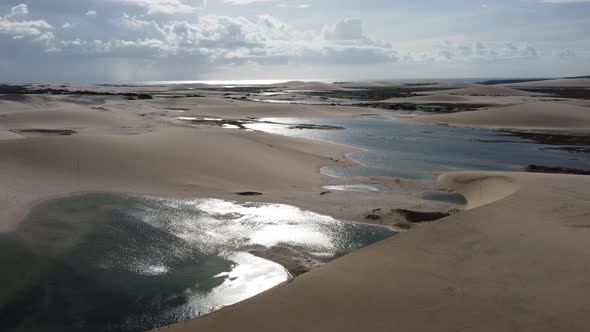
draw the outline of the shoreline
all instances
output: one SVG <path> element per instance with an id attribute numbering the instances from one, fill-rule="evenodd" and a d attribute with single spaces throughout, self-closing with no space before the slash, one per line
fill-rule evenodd
<path id="1" fill-rule="evenodd" d="M 542 326 L 555 330 L 584 331 L 590 321 L 583 313 L 587 302 L 584 295 L 590 287 L 583 279 L 590 253 L 582 240 L 587 235 L 578 228 L 590 226 L 589 221 L 574 207 L 588 202 L 590 178 L 572 175 L 542 175 L 508 172 L 461 172 L 444 174 L 440 181 L 466 185 L 463 189 L 474 193 L 468 197 L 477 200 L 478 188 L 487 187 L 490 191 L 482 193 L 487 201 L 460 214 L 451 216 L 439 223 L 432 223 L 359 250 L 250 299 L 205 316 L 157 330 L 168 331 L 191 331 L 200 330 L 233 331 L 237 328 L 260 331 L 275 331 L 277 324 L 288 330 L 324 331 L 328 330 L 357 331 L 361 328 L 376 331 L 390 330 L 391 325 L 403 330 L 429 331 L 473 328 L 499 331 L 515 329 L 529 330 Z M 519 188 L 514 190 L 495 180 L 499 177 L 517 181 Z M 563 207 L 559 198 L 570 197 L 572 188 L 578 195 L 572 198 L 571 207 Z M 519 208 L 536 201 L 543 203 L 540 211 Z M 252 319 L 259 312 L 265 312 L 265 319 Z M 539 183 L 550 189 L 542 192 L 536 190 Z M 300 318 L 293 321 L 293 314 Z M 565 210 L 569 217 L 564 219 Z"/>

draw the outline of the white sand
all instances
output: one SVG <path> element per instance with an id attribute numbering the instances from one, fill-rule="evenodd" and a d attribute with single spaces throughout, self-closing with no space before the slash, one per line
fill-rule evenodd
<path id="1" fill-rule="evenodd" d="M 504 84 L 504 86 L 511 87 L 572 87 L 590 87 L 590 78 L 581 78 L 579 79 L 562 79 L 548 80 L 528 82 L 514 83 L 508 84 Z"/>
<path id="2" fill-rule="evenodd" d="M 571 105 L 566 103 L 546 102 L 530 102 L 516 105 L 493 107 L 480 110 L 447 114 L 427 115 L 413 118 L 399 119 L 398 121 L 423 123 L 434 124 L 448 124 L 452 125 L 494 128 L 535 129 L 539 129 L 586 130 L 590 129 L 590 108 Z"/>

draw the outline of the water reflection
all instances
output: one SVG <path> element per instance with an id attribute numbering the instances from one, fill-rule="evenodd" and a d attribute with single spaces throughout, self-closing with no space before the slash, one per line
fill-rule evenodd
<path id="1" fill-rule="evenodd" d="M 492 130 L 400 123 L 386 118 L 335 119 L 267 118 L 261 121 L 285 123 L 285 125 L 262 123 L 247 124 L 246 128 L 277 134 L 345 144 L 361 148 L 362 150 L 347 155 L 362 166 L 330 166 L 322 168 L 322 173 L 339 178 L 376 177 L 381 176 L 428 180 L 435 180 L 435 173 L 466 170 L 499 171 L 520 171 L 523 165 L 531 164 L 585 169 L 590 168 L 590 154 L 579 153 L 574 156 L 570 152 L 553 149 L 549 145 L 535 144 L 529 140 Z M 335 131 L 307 129 L 291 130 L 289 124 L 306 123 L 314 125 L 325 125 L 343 127 L 347 129 Z"/>
<path id="2" fill-rule="evenodd" d="M 323 186 L 323 188 L 327 190 L 340 191 L 347 191 L 370 192 L 386 192 L 391 190 L 387 187 L 380 184 L 369 184 L 363 183 L 361 184 L 351 184 L 335 185 L 331 185 Z"/>
<path id="3" fill-rule="evenodd" d="M 288 279 L 289 273 L 279 264 L 252 255 L 247 251 L 280 245 L 326 261 L 390 236 L 394 233 L 387 228 L 341 222 L 329 217 L 285 205 L 256 203 L 239 203 L 214 199 L 180 199 L 133 195 L 91 194 L 63 198 L 49 201 L 35 208 L 15 233 L 2 235 L 0 239 L 0 262 L 5 268 L 0 276 L 3 288 L 0 294 L 0 330 L 30 331 L 81 330 L 106 331 L 141 331 L 191 318 L 248 298 Z"/>

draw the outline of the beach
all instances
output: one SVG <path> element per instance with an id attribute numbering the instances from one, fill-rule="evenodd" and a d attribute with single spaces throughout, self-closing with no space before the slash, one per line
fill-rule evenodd
<path id="1" fill-rule="evenodd" d="M 400 177 L 330 178 L 322 167 L 359 167 L 351 154 L 364 149 L 338 143 L 270 133 L 254 129 L 249 124 L 284 125 L 290 130 L 340 130 L 311 123 L 280 123 L 281 119 L 357 119 L 372 117 L 379 121 L 532 131 L 586 137 L 590 116 L 588 100 L 547 96 L 547 87 L 577 87 L 588 82 L 560 80 L 554 83 L 534 82 L 519 90 L 521 83 L 490 88 L 477 84 L 409 87 L 398 84 L 377 83 L 361 85 L 290 82 L 270 87 L 253 87 L 242 90 L 196 85 L 30 87 L 36 93 L 5 93 L 0 101 L 0 233 L 15 232 L 34 206 L 47 200 L 79 193 L 116 193 L 286 204 L 346 221 L 379 224 L 399 231 L 403 218 L 396 210 L 448 212 L 452 215 L 434 222 L 411 225 L 411 229 L 325 264 L 313 264 L 300 275 L 264 293 L 199 318 L 162 329 L 176 331 L 277 330 L 342 331 L 374 330 L 433 331 L 563 330 L 583 332 L 590 323 L 585 295 L 590 289 L 587 276 L 590 259 L 588 243 L 590 182 L 587 176 L 514 172 L 452 172 L 430 175 L 439 182 Z M 464 207 L 419 198 L 422 191 L 444 189 L 462 194 L 468 202 Z M 434 114 L 420 111 L 413 115 L 366 102 L 384 103 L 393 108 L 402 103 L 447 110 L 466 107 L 475 109 Z M 325 185 L 347 185 L 351 182 L 389 187 L 389 192 L 326 190 Z M 258 256 L 289 265 L 288 251 L 261 252 Z M 259 90 L 267 94 L 288 90 L 288 94 L 265 97 L 287 103 L 261 102 Z M 349 94 L 362 101 L 362 105 L 348 105 Z M 418 127 L 420 133 L 427 136 L 431 129 Z M 390 98 L 382 100 L 383 88 Z M 379 95 L 371 93 L 376 85 Z"/>

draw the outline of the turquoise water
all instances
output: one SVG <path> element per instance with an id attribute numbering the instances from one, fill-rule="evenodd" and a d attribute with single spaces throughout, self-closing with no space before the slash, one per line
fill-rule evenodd
<path id="1" fill-rule="evenodd" d="M 280 265 L 252 255 L 247 251 L 280 245 L 288 247 L 323 261 L 328 261 L 362 247 L 393 235 L 394 231 L 381 227 L 344 222 L 286 205 L 254 203 L 241 203 L 212 199 L 181 199 L 131 195 L 90 194 L 50 200 L 35 208 L 14 233 L 0 235 L 0 263 L 3 268 L 0 277 L 0 331 L 142 331 L 192 318 L 251 297 L 289 279 L 288 272 Z"/>

